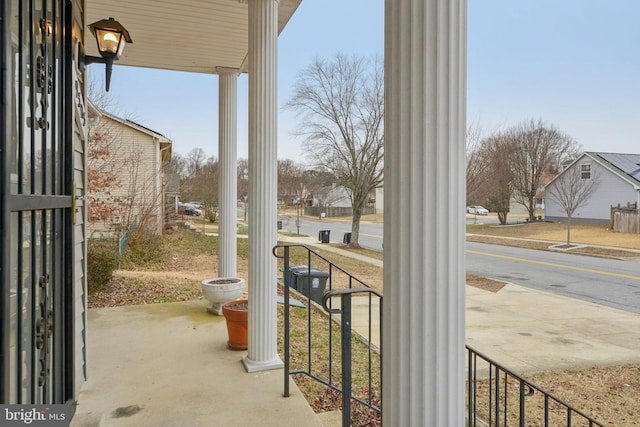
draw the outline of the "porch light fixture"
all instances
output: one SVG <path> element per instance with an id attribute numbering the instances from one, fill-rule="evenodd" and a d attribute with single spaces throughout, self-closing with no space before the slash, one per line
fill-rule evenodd
<path id="1" fill-rule="evenodd" d="M 81 51 L 79 61 L 82 69 L 88 65 L 94 63 L 104 63 L 106 66 L 106 91 L 109 92 L 113 62 L 120 58 L 126 43 L 133 43 L 128 31 L 117 21 L 111 17 L 108 19 L 104 19 L 93 23 L 87 26 L 96 38 L 98 50 L 101 56 L 100 57 L 92 56 L 85 56 L 83 51 Z"/>

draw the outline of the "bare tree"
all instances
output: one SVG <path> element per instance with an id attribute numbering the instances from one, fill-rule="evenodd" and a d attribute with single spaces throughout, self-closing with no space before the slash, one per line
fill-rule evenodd
<path id="1" fill-rule="evenodd" d="M 477 191 L 481 197 L 485 206 L 491 211 L 497 212 L 499 221 L 502 225 L 506 224 L 513 190 L 512 189 L 513 172 L 509 160 L 513 154 L 515 147 L 513 141 L 504 133 L 497 133 L 483 140 L 476 154 L 477 162 L 483 166 L 478 174 L 477 183 L 480 187 Z"/>
<path id="2" fill-rule="evenodd" d="M 237 198 L 243 202 L 243 218 L 245 222 L 247 220 L 248 208 L 247 204 L 248 200 L 248 174 L 249 172 L 248 159 L 244 158 L 239 158 L 237 164 Z"/>
<path id="3" fill-rule="evenodd" d="M 248 165 L 248 159 L 240 158 L 237 163 L 237 195 L 240 200 L 246 201 L 248 196 L 248 174 L 249 170 Z"/>
<path id="4" fill-rule="evenodd" d="M 187 159 L 179 153 L 175 152 L 172 152 L 171 159 L 167 167 L 167 169 L 181 178 L 185 178 L 188 176 L 187 171 Z"/>
<path id="5" fill-rule="evenodd" d="M 303 171 L 301 179 L 299 192 L 300 198 L 300 204 L 303 209 L 310 198 L 324 188 L 331 186 L 339 181 L 332 172 L 321 168 L 315 169 L 307 169 Z"/>
<path id="6" fill-rule="evenodd" d="M 206 154 L 202 148 L 193 148 L 186 156 L 186 168 L 187 176 L 194 177 L 202 167 L 203 167 L 207 160 Z"/>
<path id="7" fill-rule="evenodd" d="M 291 204 L 294 198 L 300 198 L 303 187 L 302 182 L 304 171 L 303 167 L 292 160 L 288 159 L 278 160 L 278 197 L 286 203 Z"/>
<path id="8" fill-rule="evenodd" d="M 216 157 L 212 156 L 199 166 L 193 174 L 186 179 L 182 189 L 182 196 L 188 200 L 197 201 L 204 203 L 204 207 L 209 220 L 213 222 L 217 216 L 218 196 L 219 164 Z"/>
<path id="9" fill-rule="evenodd" d="M 87 148 L 87 168 L 88 184 L 87 193 L 89 222 L 99 224 L 109 234 L 130 231 L 135 223 L 139 233 L 146 231 L 159 232 L 162 219 L 158 207 L 164 188 L 159 178 L 162 173 L 162 166 L 158 164 L 158 169 L 151 171 L 141 165 L 146 164 L 143 149 L 131 145 L 116 120 L 107 119 L 104 117 L 90 127 Z"/>
<path id="10" fill-rule="evenodd" d="M 120 191 L 123 186 L 121 181 L 122 171 L 121 163 L 117 158 L 120 145 L 107 127 L 99 127 L 93 126 L 89 134 L 87 149 L 87 184 L 88 218 L 89 222 L 108 221 L 114 222 L 114 218 L 122 216 L 121 207 L 129 204 L 131 196 Z"/>
<path id="11" fill-rule="evenodd" d="M 529 220 L 535 220 L 536 197 L 541 185 L 541 178 L 546 174 L 554 174 L 558 172 L 563 162 L 576 158 L 580 150 L 579 145 L 570 137 L 554 127 L 546 124 L 540 120 L 527 120 L 512 128 L 508 132 L 515 144 L 510 160 L 513 171 L 513 178 L 512 182 L 515 200 L 525 206 L 529 214 Z"/>
<path id="12" fill-rule="evenodd" d="M 369 59 L 355 56 L 350 58 L 339 54 L 330 59 L 317 58 L 298 75 L 293 95 L 286 106 L 301 113 L 300 135 L 305 136 L 305 145 L 312 158 L 319 164 L 324 165 L 337 177 L 349 193 L 353 210 L 351 247 L 358 247 L 360 221 L 363 209 L 368 201 L 370 194 L 382 181 L 384 96 L 383 89 L 383 65 L 380 56 Z"/>
<path id="13" fill-rule="evenodd" d="M 590 170 L 588 176 L 583 174 L 579 167 L 571 167 L 562 172 L 546 189 L 546 197 L 552 200 L 562 207 L 567 216 L 567 245 L 571 245 L 570 241 L 571 235 L 571 220 L 576 210 L 585 205 L 594 192 L 597 188 L 599 183 L 599 175 L 596 171 Z"/>
<path id="14" fill-rule="evenodd" d="M 482 140 L 482 130 L 477 126 L 470 126 L 467 130 L 466 155 L 466 197 L 467 205 L 475 205 L 485 203 L 480 201 L 482 197 L 482 192 L 485 187 L 482 182 L 483 172 L 485 168 L 484 161 L 480 156 L 480 144 Z"/>

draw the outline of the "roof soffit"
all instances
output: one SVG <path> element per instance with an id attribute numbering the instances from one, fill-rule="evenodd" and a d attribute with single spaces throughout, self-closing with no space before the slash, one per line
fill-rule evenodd
<path id="1" fill-rule="evenodd" d="M 115 64 L 160 69 L 215 74 L 217 67 L 235 68 L 242 72 L 246 71 L 246 60 L 248 49 L 248 6 L 245 2 L 237 0 L 116 0 L 106 3 L 95 0 L 86 0 L 86 24 L 106 18 L 113 17 L 126 27 L 134 42 L 125 47 L 122 58 Z M 282 31 L 302 0 L 279 0 L 279 33 Z M 85 43 L 88 55 L 98 55 L 95 41 L 87 30 Z"/>

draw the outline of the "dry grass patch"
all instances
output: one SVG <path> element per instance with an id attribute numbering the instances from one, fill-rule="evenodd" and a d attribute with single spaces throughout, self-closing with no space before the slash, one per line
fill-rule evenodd
<path id="1" fill-rule="evenodd" d="M 330 268 L 328 263 L 316 255 L 319 255 L 335 264 L 338 268 L 331 268 L 332 278 L 332 288 L 362 287 L 358 281 L 352 281 L 350 286 L 350 282 L 348 276 L 340 271 L 341 269 L 352 275 L 363 283 L 376 289 L 382 291 L 383 285 L 383 269 L 365 262 L 348 257 L 339 255 L 329 251 L 324 251 L 320 248 L 314 248 L 309 258 L 309 252 L 304 248 L 300 247 L 292 247 L 290 254 L 290 266 L 303 265 L 310 265 L 325 272 L 329 272 Z M 283 267 L 283 260 L 279 259 L 279 267 Z M 281 249 L 281 254 L 284 253 Z"/>
<path id="2" fill-rule="evenodd" d="M 507 284 L 504 282 L 476 275 L 470 273 L 466 273 L 466 284 L 471 286 L 491 292 L 496 293 L 502 289 Z"/>
<path id="3" fill-rule="evenodd" d="M 604 425 L 620 427 L 640 426 L 639 400 L 640 376 L 640 365 L 597 367 L 523 374 L 525 379 L 574 408 Z M 553 399 L 549 399 L 549 424 L 544 423 L 544 395 L 536 391 L 531 395 L 524 398 L 526 427 L 535 427 L 567 425 L 567 413 L 565 407 L 556 403 Z M 502 375 L 499 395 L 504 404 L 505 398 L 508 405 L 500 404 L 502 421 L 505 417 L 505 409 L 507 425 L 519 425 L 520 418 L 519 395 L 519 381 L 509 376 L 506 382 Z M 489 392 L 495 390 L 495 380 L 483 379 L 476 382 L 476 390 L 478 394 L 476 414 L 484 421 L 489 420 Z M 574 413 L 572 417 L 572 426 L 588 426 L 588 422 L 582 417 Z M 495 408 L 491 408 L 493 415 L 495 421 Z"/>
<path id="4" fill-rule="evenodd" d="M 543 389 L 576 407 L 605 425 L 623 427 L 640 426 L 640 364 L 632 365 L 597 367 L 582 369 L 526 374 L 526 378 Z"/>
<path id="5" fill-rule="evenodd" d="M 516 225 L 500 226 L 478 225 L 468 225 L 466 230 L 470 233 L 492 236 L 508 237 L 539 240 L 557 243 L 566 242 L 567 232 L 567 224 L 559 222 L 555 223 L 547 222 L 535 222 Z M 621 248 L 640 249 L 640 240 L 637 234 L 615 232 L 610 230 L 608 225 L 581 223 L 575 223 L 571 224 L 571 243 L 577 244 L 611 246 Z"/>
<path id="6" fill-rule="evenodd" d="M 291 370 L 307 371 L 338 389 L 342 389 L 341 362 L 341 332 L 335 316 L 331 322 L 326 313 L 312 304 L 311 307 L 304 298 L 300 298 L 306 307 L 290 307 L 290 332 Z M 379 407 L 381 391 L 380 364 L 380 355 L 374 348 L 370 349 L 355 333 L 352 339 L 352 395 L 367 402 L 370 397 L 373 404 Z M 341 410 L 341 393 L 301 372 L 292 377 L 315 412 L 325 412 Z M 361 404 L 352 402 L 352 426 L 378 426 L 382 423 L 378 414 Z M 279 306 L 278 313 L 279 332 L 283 330 L 284 314 L 283 306 Z M 278 339 L 279 353 L 284 354 L 284 338 L 281 332 Z"/>

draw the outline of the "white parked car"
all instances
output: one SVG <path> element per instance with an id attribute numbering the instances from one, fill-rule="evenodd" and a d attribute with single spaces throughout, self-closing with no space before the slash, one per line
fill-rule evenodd
<path id="1" fill-rule="evenodd" d="M 488 215 L 489 211 L 485 208 L 481 206 L 471 206 L 467 207 L 467 213 L 479 215 Z"/>

